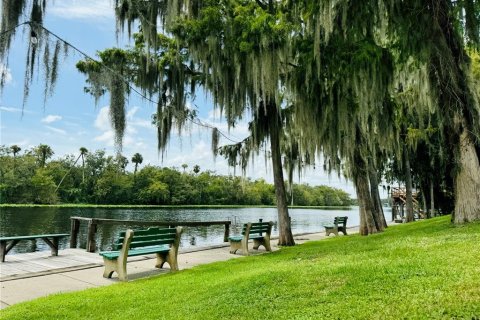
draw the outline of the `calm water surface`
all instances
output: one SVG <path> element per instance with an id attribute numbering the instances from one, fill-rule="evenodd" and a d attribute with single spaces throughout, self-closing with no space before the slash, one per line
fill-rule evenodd
<path id="1" fill-rule="evenodd" d="M 167 209 L 149 208 L 133 209 L 81 208 L 0 208 L 0 236 L 7 236 L 58 233 L 70 233 L 70 217 L 75 216 L 116 219 L 160 221 L 197 221 L 232 220 L 230 234 L 238 234 L 243 223 L 258 221 L 261 217 L 265 221 L 277 221 L 277 212 L 275 208 L 248 208 L 232 209 L 228 208 L 216 209 Z M 324 230 L 323 224 L 331 222 L 335 216 L 348 216 L 348 226 L 355 226 L 359 224 L 358 206 L 347 210 L 303 209 L 290 209 L 293 233 L 316 232 Z M 205 227 L 185 227 L 182 236 L 181 247 L 186 248 L 219 244 L 223 243 L 224 225 Z M 125 230 L 127 226 L 115 225 L 98 225 L 96 244 L 100 250 L 107 250 L 112 244 L 119 231 Z M 30 241 L 21 241 L 11 252 L 23 252 L 49 250 L 49 247 L 41 241 L 36 242 Z M 86 223 L 82 222 L 79 237 L 79 246 L 83 248 L 86 246 Z M 60 248 L 67 248 L 69 244 L 69 236 L 60 243 Z M 278 231 L 275 225 L 272 234 L 277 235 Z"/>

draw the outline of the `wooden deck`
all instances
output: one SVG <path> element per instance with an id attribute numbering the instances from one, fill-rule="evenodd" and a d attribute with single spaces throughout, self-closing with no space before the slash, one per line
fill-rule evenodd
<path id="1" fill-rule="evenodd" d="M 0 264 L 0 282 L 24 278 L 39 276 L 56 272 L 85 269 L 94 267 L 103 266 L 103 259 L 96 253 L 88 253 L 83 249 L 64 249 L 59 251 L 59 256 L 50 256 L 50 251 L 45 251 L 17 254 L 10 254 L 6 256 L 6 261 Z"/>
<path id="2" fill-rule="evenodd" d="M 6 261 L 0 264 L 0 282 L 36 277 L 52 274 L 86 269 L 104 266 L 103 259 L 98 253 L 90 253 L 85 251 L 85 249 L 61 249 L 58 256 L 50 256 L 50 251 L 44 251 L 16 254 L 10 254 L 6 256 Z M 227 247 L 229 245 L 218 245 L 204 248 L 197 248 L 181 250 L 180 254 L 210 249 Z M 154 259 L 156 255 L 152 254 L 133 257 L 129 257 L 128 261 L 130 262 Z"/>

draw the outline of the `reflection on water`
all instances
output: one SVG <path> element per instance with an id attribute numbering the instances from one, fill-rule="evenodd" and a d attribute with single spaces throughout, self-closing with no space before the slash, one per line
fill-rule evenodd
<path id="1" fill-rule="evenodd" d="M 207 209 L 160 209 L 156 208 L 126 209 L 86 208 L 0 208 L 0 236 L 7 236 L 58 233 L 70 233 L 70 217 L 75 216 L 131 220 L 166 221 L 198 221 L 231 220 L 230 234 L 240 234 L 243 223 L 261 220 L 277 222 L 277 212 L 275 208 Z M 348 226 L 354 226 L 359 224 L 358 207 L 353 207 L 349 210 L 297 209 L 289 209 L 292 222 L 292 229 L 294 233 L 316 232 L 323 231 L 322 225 L 332 221 L 334 216 L 348 216 Z M 185 227 L 182 236 L 181 247 L 205 246 L 223 243 L 224 226 L 216 225 L 207 227 Z M 120 231 L 130 228 L 139 228 L 134 226 L 118 225 L 98 225 L 96 242 L 99 249 L 106 250 L 110 247 Z M 18 252 L 28 252 L 34 250 L 46 250 L 50 248 L 40 239 L 37 243 L 28 241 L 21 242 L 12 250 Z M 80 247 L 85 248 L 86 244 L 87 223 L 81 222 L 78 242 Z M 61 241 L 60 248 L 67 248 L 69 244 L 69 237 Z M 272 234 L 277 235 L 278 231 L 275 224 Z"/>

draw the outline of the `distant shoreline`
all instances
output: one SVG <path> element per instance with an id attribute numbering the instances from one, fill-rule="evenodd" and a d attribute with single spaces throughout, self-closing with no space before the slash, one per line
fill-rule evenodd
<path id="1" fill-rule="evenodd" d="M 0 208 L 13 208 L 17 207 L 20 208 L 101 208 L 124 209 L 165 209 L 222 209 L 229 208 L 227 209 L 244 208 L 276 208 L 276 206 L 268 205 L 116 205 L 94 204 L 50 204 L 52 205 L 44 204 L 0 204 Z M 350 210 L 353 206 L 288 206 L 292 209 L 313 209 L 336 210 Z"/>

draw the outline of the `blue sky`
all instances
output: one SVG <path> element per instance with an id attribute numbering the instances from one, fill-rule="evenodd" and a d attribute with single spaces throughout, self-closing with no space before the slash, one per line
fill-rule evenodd
<path id="1" fill-rule="evenodd" d="M 112 156 L 115 152 L 113 132 L 110 125 L 108 114 L 108 98 L 102 98 L 96 106 L 94 99 L 83 91 L 85 84 L 85 77 L 76 70 L 75 63 L 84 57 L 72 52 L 61 64 L 56 90 L 43 106 L 43 80 L 40 72 L 38 78 L 34 78 L 29 99 L 23 109 L 23 86 L 26 44 L 28 34 L 19 29 L 12 47 L 8 69 L 8 82 L 0 99 L 0 145 L 8 145 L 18 144 L 24 151 L 41 143 L 50 145 L 55 153 L 54 157 L 61 157 L 67 154 L 78 154 L 79 147 L 85 147 L 91 151 L 103 149 Z M 133 93 L 129 100 L 127 110 L 127 128 L 123 146 L 122 154 L 129 159 L 137 152 L 143 155 L 144 161 L 142 166 L 147 164 L 171 167 L 179 167 L 184 163 L 188 164 L 190 170 L 195 165 L 199 165 L 202 170 L 213 170 L 220 174 L 233 174 L 234 170 L 228 166 L 223 158 L 218 157 L 214 160 L 211 150 L 211 130 L 193 125 L 180 136 L 174 133 L 163 159 L 157 150 L 156 131 L 149 121 L 155 109 L 151 103 L 144 101 Z M 94 58 L 96 51 L 115 46 L 126 46 L 129 40 L 124 36 L 117 40 L 115 34 L 115 20 L 111 0 L 65 0 L 48 2 L 46 19 L 44 23 L 45 27 Z M 225 133 L 229 132 L 227 126 L 213 110 L 211 99 L 200 92 L 195 100 L 190 102 L 191 106 L 198 108 L 200 120 L 215 126 Z M 334 173 L 330 178 L 318 167 L 314 170 L 307 170 L 299 181 L 314 185 L 321 184 L 343 189 L 354 195 L 352 184 L 338 179 Z M 253 178 L 265 178 L 269 183 L 273 181 L 269 163 L 262 156 L 255 158 L 246 175 Z M 246 123 L 241 123 L 228 135 L 238 141 L 248 135 Z M 222 138 L 220 144 L 229 143 Z"/>

